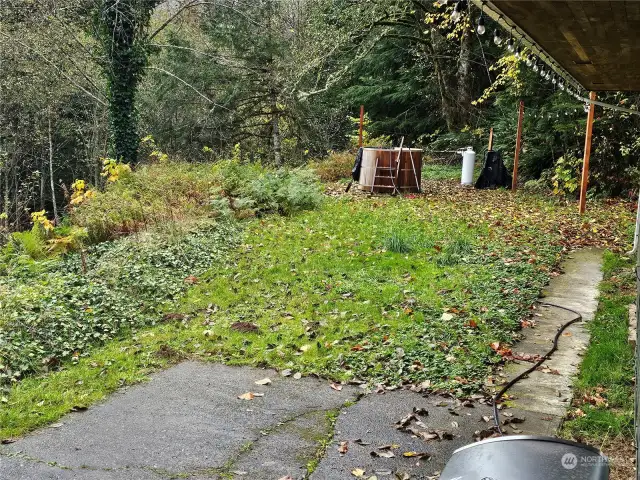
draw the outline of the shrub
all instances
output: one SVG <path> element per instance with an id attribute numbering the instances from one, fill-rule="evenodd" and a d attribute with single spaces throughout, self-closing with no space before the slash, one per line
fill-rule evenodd
<path id="1" fill-rule="evenodd" d="M 327 159 L 312 164 L 311 167 L 322 181 L 327 182 L 334 182 L 351 176 L 351 172 L 353 168 L 355 160 L 355 155 L 349 152 L 332 152 Z"/>
<path id="2" fill-rule="evenodd" d="M 35 260 L 44 259 L 47 255 L 47 250 L 46 239 L 42 233 L 41 228 L 37 225 L 34 226 L 31 230 L 22 232 L 16 232 L 12 234 L 8 245 L 4 247 L 4 250 L 7 255 L 10 250 L 12 254 L 25 255 Z"/>
<path id="3" fill-rule="evenodd" d="M 571 194 L 577 191 L 579 184 L 579 179 L 581 171 L 581 160 L 572 156 L 567 156 L 565 159 L 564 155 L 557 160 L 552 180 L 554 194 L 563 196 Z"/>
<path id="4" fill-rule="evenodd" d="M 114 182 L 109 184 L 103 192 L 99 192 L 70 211 L 71 224 L 86 228 L 89 243 L 96 243 L 117 238 L 123 235 L 145 229 L 150 226 L 157 226 L 176 221 L 205 216 L 210 212 L 209 203 L 211 187 L 219 180 L 219 176 L 210 165 L 197 165 L 180 162 L 169 162 L 160 164 L 144 166 Z"/>
<path id="5" fill-rule="evenodd" d="M 248 182 L 242 190 L 242 195 L 248 199 L 252 200 L 256 209 L 261 212 L 276 212 L 285 215 L 290 215 L 299 211 L 316 209 L 322 203 L 322 196 L 316 175 L 308 170 L 279 170 L 274 172 L 267 171 L 252 181 Z"/>

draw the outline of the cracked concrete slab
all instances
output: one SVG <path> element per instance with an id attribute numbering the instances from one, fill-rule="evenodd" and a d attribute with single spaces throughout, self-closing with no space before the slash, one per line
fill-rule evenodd
<path id="1" fill-rule="evenodd" d="M 408 473 L 411 479 L 426 479 L 442 469 L 451 455 L 456 449 L 473 442 L 475 431 L 486 429 L 492 425 L 484 421 L 482 417 L 491 415 L 490 406 L 474 403 L 474 408 L 459 406 L 456 400 L 438 396 L 426 396 L 404 390 L 377 394 L 371 394 L 361 398 L 358 402 L 341 413 L 336 425 L 334 438 L 324 458 L 311 476 L 311 480 L 342 480 L 355 477 L 350 473 L 357 468 L 365 470 L 365 479 L 375 475 L 379 480 L 401 478 L 394 475 Z M 397 429 L 395 424 L 413 410 L 413 408 L 425 408 L 429 415 L 420 417 L 425 426 L 418 430 L 445 430 L 456 435 L 452 440 L 436 440 L 426 441 Z M 378 448 L 385 445 L 398 445 L 392 451 L 395 456 L 391 458 L 375 458 L 370 452 L 382 452 Z M 419 460 L 403 457 L 404 452 L 430 453 L 431 458 Z M 349 451 L 343 455 L 338 451 L 339 443 L 348 441 Z"/>
<path id="2" fill-rule="evenodd" d="M 104 403 L 63 418 L 57 428 L 46 428 L 0 449 L 0 480 L 62 479 L 113 480 L 154 480 L 178 477 L 215 479 L 232 471 L 250 471 L 252 479 L 271 479 L 289 475 L 297 479 L 304 470 L 315 439 L 307 435 L 310 430 L 327 432 L 326 414 L 357 398 L 357 389 L 345 386 L 340 392 L 331 389 L 327 381 L 310 378 L 296 379 L 282 377 L 275 371 L 191 362 L 185 362 L 152 377 L 149 383 L 136 386 L 115 394 Z M 236 397 L 250 391 L 265 394 L 251 401 L 241 400 Z M 265 377 L 271 378 L 273 382 L 270 386 L 257 386 L 254 382 Z M 265 457 L 270 450 L 274 461 L 265 466 Z M 271 434 L 276 434 L 277 444 L 270 440 Z"/>

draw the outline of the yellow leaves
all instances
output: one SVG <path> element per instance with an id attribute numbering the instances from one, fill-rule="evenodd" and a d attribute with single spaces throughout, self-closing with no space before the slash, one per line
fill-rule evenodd
<path id="1" fill-rule="evenodd" d="M 103 167 L 102 171 L 101 176 L 106 178 L 107 182 L 114 183 L 118 181 L 121 178 L 131 173 L 131 167 L 127 164 L 119 162 L 114 159 L 110 158 L 102 158 Z"/>
<path id="2" fill-rule="evenodd" d="M 48 233 L 54 231 L 54 226 L 53 222 L 47 219 L 45 210 L 37 212 L 33 212 L 31 215 L 32 224 L 41 226 L 44 230 L 44 231 Z"/>
<path id="3" fill-rule="evenodd" d="M 487 100 L 497 92 L 500 88 L 512 83 L 516 89 L 520 89 L 524 86 L 520 77 L 520 68 L 519 68 L 521 60 L 514 55 L 508 55 L 500 58 L 495 64 L 490 67 L 490 71 L 498 72 L 494 83 L 486 89 L 478 99 L 472 102 L 473 105 L 477 105 L 482 103 Z"/>
<path id="4" fill-rule="evenodd" d="M 91 189 L 87 190 L 87 186 L 85 180 L 76 180 L 71 184 L 72 193 L 70 203 L 70 205 L 75 206 L 79 205 L 90 199 L 95 197 L 96 193 L 95 191 Z"/>

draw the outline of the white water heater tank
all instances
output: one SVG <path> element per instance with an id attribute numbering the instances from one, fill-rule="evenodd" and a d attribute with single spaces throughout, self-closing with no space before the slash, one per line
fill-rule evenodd
<path id="1" fill-rule="evenodd" d="M 474 170 L 475 166 L 476 154 L 472 147 L 467 147 L 467 149 L 463 151 L 463 161 L 462 172 L 461 185 L 473 185 Z"/>

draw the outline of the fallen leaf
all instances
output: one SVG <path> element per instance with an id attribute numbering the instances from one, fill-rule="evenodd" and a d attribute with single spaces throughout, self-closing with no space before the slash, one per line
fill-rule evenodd
<path id="1" fill-rule="evenodd" d="M 405 452 L 404 451 L 403 456 L 409 458 L 430 458 L 431 454 L 427 452 L 423 452 L 419 453 L 414 451 L 408 451 L 410 452 Z"/>
<path id="2" fill-rule="evenodd" d="M 257 385 L 261 385 L 263 386 L 268 385 L 272 383 L 271 379 L 267 378 L 266 378 L 253 382 Z"/>
<path id="3" fill-rule="evenodd" d="M 235 322 L 229 327 L 233 330 L 240 332 L 246 333 L 253 332 L 257 332 L 259 331 L 259 327 L 255 324 L 247 322 Z"/>
<path id="4" fill-rule="evenodd" d="M 361 439 L 357 439 L 353 442 L 361 446 L 367 446 L 372 444 L 370 442 L 366 442 Z"/>
<path id="5" fill-rule="evenodd" d="M 302 378 L 302 373 L 298 372 L 293 375 L 294 380 L 295 379 L 298 380 Z"/>
<path id="6" fill-rule="evenodd" d="M 351 473 L 354 477 L 364 477 L 365 473 L 365 470 L 358 468 L 355 469 L 351 471 Z"/>
<path id="7" fill-rule="evenodd" d="M 343 386 L 339 384 L 333 383 L 330 386 L 333 390 L 340 391 L 343 389 Z"/>
<path id="8" fill-rule="evenodd" d="M 373 457 L 380 458 L 394 458 L 395 454 L 391 451 L 390 450 L 387 450 L 383 451 L 373 451 L 369 454 Z"/>
<path id="9" fill-rule="evenodd" d="M 338 448 L 338 452 L 341 454 L 346 454 L 348 451 L 348 441 L 342 441 L 339 446 Z"/>
<path id="10" fill-rule="evenodd" d="M 240 395 L 236 398 L 243 400 L 252 400 L 257 397 L 263 397 L 264 395 L 263 393 L 259 393 L 247 392 L 247 393 Z"/>

